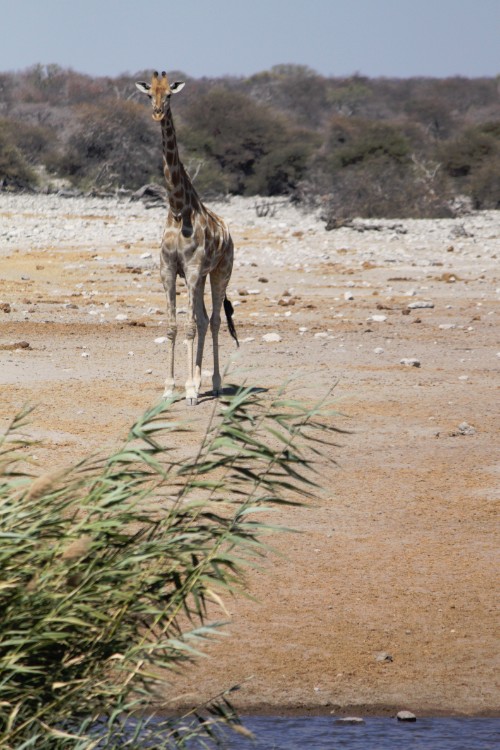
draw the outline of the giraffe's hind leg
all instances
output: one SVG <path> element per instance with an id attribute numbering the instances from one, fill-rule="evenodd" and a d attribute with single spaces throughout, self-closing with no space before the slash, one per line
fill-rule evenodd
<path id="1" fill-rule="evenodd" d="M 230 276 L 227 271 L 218 274 L 217 270 L 210 275 L 212 299 L 212 314 L 210 319 L 210 323 L 213 345 L 213 374 L 212 378 L 213 390 L 213 394 L 218 397 L 222 392 L 222 380 L 220 370 L 218 337 L 221 323 L 221 310 L 227 286 Z"/>
<path id="2" fill-rule="evenodd" d="M 187 350 L 187 380 L 185 386 L 186 404 L 193 406 L 197 404 L 199 390 L 201 382 L 201 367 L 204 343 L 208 326 L 208 317 L 203 300 L 206 277 L 199 277 L 191 283 L 193 277 L 187 273 L 188 295 L 188 308 L 186 324 L 186 335 L 185 342 Z M 197 332 L 198 336 L 196 362 L 194 360 L 194 340 Z"/>

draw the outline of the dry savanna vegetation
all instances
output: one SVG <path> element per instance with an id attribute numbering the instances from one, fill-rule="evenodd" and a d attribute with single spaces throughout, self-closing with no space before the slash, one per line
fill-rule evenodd
<path id="1" fill-rule="evenodd" d="M 191 79 L 181 72 L 170 72 L 172 78 L 186 80 L 188 85 L 173 107 L 184 162 L 203 196 L 240 195 L 288 196 L 300 203 L 324 205 L 325 219 L 335 220 L 353 217 L 451 217 L 465 204 L 476 209 L 494 209 L 500 206 L 500 104 L 497 78 L 399 79 L 371 79 L 356 75 L 346 78 L 326 78 L 301 65 L 280 65 L 247 78 Z M 134 80 L 150 78 L 151 70 L 113 78 L 94 78 L 54 65 L 38 65 L 21 72 L 0 74 L 0 185 L 5 189 L 55 190 L 65 188 L 103 194 L 120 190 L 135 191 L 146 183 L 163 183 L 157 129 L 134 87 Z"/>

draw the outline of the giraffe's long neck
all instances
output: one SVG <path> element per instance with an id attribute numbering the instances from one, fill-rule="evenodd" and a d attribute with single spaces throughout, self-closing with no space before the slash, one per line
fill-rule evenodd
<path id="1" fill-rule="evenodd" d="M 198 209 L 200 205 L 200 200 L 180 159 L 178 149 L 175 130 L 170 107 L 168 102 L 165 106 L 165 116 L 161 122 L 163 150 L 163 165 L 169 203 L 171 211 L 176 217 L 185 216 L 193 209 Z"/>

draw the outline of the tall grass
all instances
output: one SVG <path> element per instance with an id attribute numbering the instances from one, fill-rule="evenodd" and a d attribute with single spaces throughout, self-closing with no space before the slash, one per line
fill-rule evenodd
<path id="1" fill-rule="evenodd" d="M 245 570 L 263 562 L 268 552 L 267 537 L 276 530 L 269 522 L 270 512 L 282 505 L 302 503 L 317 492 L 317 467 L 330 459 L 336 431 L 326 403 L 308 407 L 279 394 L 271 403 L 244 387 L 220 402 L 194 454 L 186 459 L 179 450 L 187 427 L 173 421 L 166 401 L 150 409 L 132 427 L 122 449 L 106 457 L 86 459 L 66 470 L 32 478 L 26 458 L 28 442 L 24 437 L 29 411 L 17 415 L 0 442 L 0 747 L 9 750 L 71 750 L 184 747 L 196 736 L 197 744 L 217 738 L 219 725 L 241 728 L 228 693 L 175 719 L 152 719 L 153 706 L 166 710 L 175 696 L 175 674 L 187 670 L 205 642 L 216 636 L 223 623 L 213 619 L 217 611 L 225 618 L 222 597 L 245 589 Z"/>

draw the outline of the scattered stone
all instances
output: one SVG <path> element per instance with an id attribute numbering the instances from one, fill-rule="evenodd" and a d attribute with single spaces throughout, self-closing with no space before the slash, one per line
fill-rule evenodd
<path id="1" fill-rule="evenodd" d="M 403 358 L 400 360 L 400 364 L 407 366 L 409 366 L 419 368 L 421 365 L 421 361 L 415 358 Z"/>
<path id="2" fill-rule="evenodd" d="M 431 301 L 416 301 L 408 304 L 408 309 L 412 310 L 415 309 L 430 309 L 434 308 L 434 303 Z"/>
<path id="3" fill-rule="evenodd" d="M 474 435 L 476 432 L 475 428 L 464 421 L 458 427 L 458 431 L 460 435 Z"/>
<path id="4" fill-rule="evenodd" d="M 258 280 L 261 283 L 268 283 L 268 279 L 265 277 L 259 277 Z"/>
<path id="5" fill-rule="evenodd" d="M 269 343 L 278 342 L 282 340 L 280 335 L 277 333 L 269 333 L 262 336 L 262 340 Z"/>
<path id="6" fill-rule="evenodd" d="M 328 332 L 318 332 L 314 334 L 314 338 L 325 338 L 329 336 Z"/>
<path id="7" fill-rule="evenodd" d="M 91 355 L 87 352 L 82 352 L 80 357 L 87 358 Z"/>
<path id="8" fill-rule="evenodd" d="M 380 354 L 384 353 L 384 349 L 381 347 L 377 347 L 373 350 L 375 354 Z"/>
<path id="9" fill-rule="evenodd" d="M 12 342 L 8 344 L 0 344 L 0 350 L 14 351 L 19 350 L 30 350 L 31 346 L 29 342 L 25 341 L 18 342 Z"/>
<path id="10" fill-rule="evenodd" d="M 416 715 L 409 711 L 404 710 L 399 712 L 398 713 L 396 717 L 398 721 L 407 722 L 416 722 Z"/>
<path id="11" fill-rule="evenodd" d="M 11 305 L 8 303 L 0 303 L 0 310 L 1 310 L 5 313 L 10 313 L 12 308 L 11 309 Z"/>
<path id="12" fill-rule="evenodd" d="M 142 259 L 149 259 L 153 257 L 151 252 L 144 252 L 146 253 L 142 253 L 140 257 Z"/>
<path id="13" fill-rule="evenodd" d="M 118 321 L 123 321 L 127 320 L 128 316 L 125 314 L 118 314 L 115 319 Z"/>
<path id="14" fill-rule="evenodd" d="M 354 298 L 354 296 L 352 292 L 349 291 L 344 293 L 344 299 L 347 301 L 352 301 Z"/>
<path id="15" fill-rule="evenodd" d="M 335 724 L 340 725 L 361 725 L 365 724 L 364 718 L 358 717 L 340 717 L 335 720 Z"/>
<path id="16" fill-rule="evenodd" d="M 378 662 L 393 662 L 393 656 L 390 654 L 386 652 L 380 652 L 375 655 L 375 660 Z"/>
<path id="17" fill-rule="evenodd" d="M 371 316 L 370 319 L 375 322 L 383 322 L 387 320 L 387 316 L 385 315 L 375 314 Z"/>
<path id="18" fill-rule="evenodd" d="M 154 343 L 158 344 L 162 344 L 166 342 L 168 339 L 167 337 L 161 336 L 163 337 L 158 337 L 154 339 Z"/>
<path id="19" fill-rule="evenodd" d="M 439 325 L 439 329 L 444 330 L 451 330 L 456 328 L 456 324 L 451 323 L 449 324 L 441 324 Z"/>

